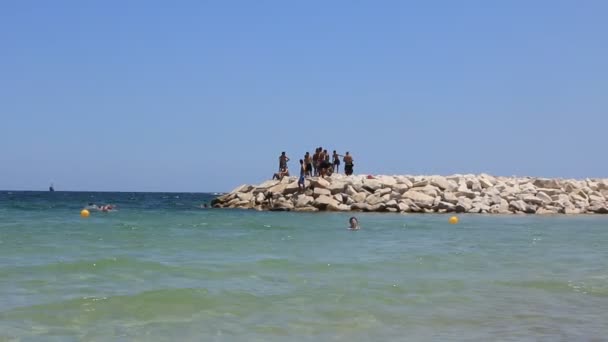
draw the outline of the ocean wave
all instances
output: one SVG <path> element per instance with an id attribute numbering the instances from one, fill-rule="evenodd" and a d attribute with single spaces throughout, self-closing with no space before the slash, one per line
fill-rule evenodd
<path id="1" fill-rule="evenodd" d="M 82 297 L 43 304 L 21 307 L 0 313 L 0 320 L 30 320 L 42 324 L 52 326 L 68 326 L 76 324 L 90 324 L 99 320 L 120 320 L 159 321 L 167 319 L 186 319 L 200 313 L 205 313 L 211 316 L 223 315 L 238 316 L 246 315 L 262 309 L 267 305 L 268 301 L 261 297 L 246 292 L 232 291 L 224 291 L 213 293 L 204 288 L 178 288 L 176 289 L 162 289 L 139 292 L 127 295 Z"/>

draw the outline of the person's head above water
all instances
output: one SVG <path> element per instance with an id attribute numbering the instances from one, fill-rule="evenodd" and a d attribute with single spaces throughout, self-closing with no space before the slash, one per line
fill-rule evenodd
<path id="1" fill-rule="evenodd" d="M 349 219 L 349 229 L 353 230 L 356 229 L 360 229 L 358 221 L 358 219 L 354 216 Z"/>

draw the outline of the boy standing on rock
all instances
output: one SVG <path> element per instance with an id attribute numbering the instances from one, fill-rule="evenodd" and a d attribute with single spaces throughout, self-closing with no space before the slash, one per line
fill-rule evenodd
<path id="1" fill-rule="evenodd" d="M 300 159 L 300 176 L 298 182 L 298 187 L 300 191 L 304 191 L 305 185 L 305 177 L 307 173 L 307 169 L 304 163 L 304 160 Z"/>
<path id="2" fill-rule="evenodd" d="M 345 165 L 344 168 L 346 176 L 354 174 L 353 173 L 353 168 L 354 164 L 353 163 L 353 158 L 347 151 L 343 159 Z"/>
<path id="3" fill-rule="evenodd" d="M 312 176 L 312 162 L 311 157 L 309 152 L 306 152 L 305 156 L 304 157 L 304 162 L 306 170 L 306 175 L 308 176 Z"/>
<path id="4" fill-rule="evenodd" d="M 316 148 L 315 152 L 312 157 L 313 166 L 314 172 L 313 176 L 318 176 L 318 165 L 320 154 L 319 148 Z"/>
<path id="5" fill-rule="evenodd" d="M 280 171 L 287 168 L 287 163 L 290 159 L 286 156 L 286 152 L 282 152 L 279 158 L 279 171 Z"/>
<path id="6" fill-rule="evenodd" d="M 334 172 L 339 173 L 340 159 L 340 155 L 338 154 L 337 153 L 335 149 L 333 152 L 333 166 Z"/>

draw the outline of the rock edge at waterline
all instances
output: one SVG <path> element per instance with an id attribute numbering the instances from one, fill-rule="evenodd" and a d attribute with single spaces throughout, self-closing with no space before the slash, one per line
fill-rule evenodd
<path id="1" fill-rule="evenodd" d="M 281 180 L 270 180 L 258 185 L 242 185 L 227 194 L 218 197 L 211 203 L 214 208 L 233 208 L 284 211 L 351 211 L 425 213 L 540 214 L 608 214 L 608 179 L 587 179 L 583 180 L 524 177 L 495 177 L 487 174 L 473 175 L 429 176 L 365 176 L 361 175 L 349 176 L 335 174 L 325 178 L 314 177 L 306 179 L 306 190 L 299 191 L 296 177 L 286 177 Z"/>

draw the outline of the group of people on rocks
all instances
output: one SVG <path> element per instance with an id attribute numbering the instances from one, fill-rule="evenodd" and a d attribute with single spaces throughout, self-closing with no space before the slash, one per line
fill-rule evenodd
<path id="1" fill-rule="evenodd" d="M 305 178 L 314 176 L 323 177 L 328 176 L 335 172 L 339 174 L 339 170 L 341 162 L 340 157 L 344 165 L 344 173 L 347 175 L 352 175 L 354 165 L 352 155 L 348 152 L 343 155 L 338 154 L 335 149 L 332 155 L 329 154 L 327 150 L 322 147 L 317 147 L 313 156 L 310 152 L 306 152 L 303 158 L 299 160 L 300 164 L 300 177 L 298 183 L 301 188 L 303 188 Z M 290 160 L 284 151 L 279 157 L 279 171 L 273 175 L 273 179 L 281 179 L 286 176 L 290 176 L 287 164 Z"/>

